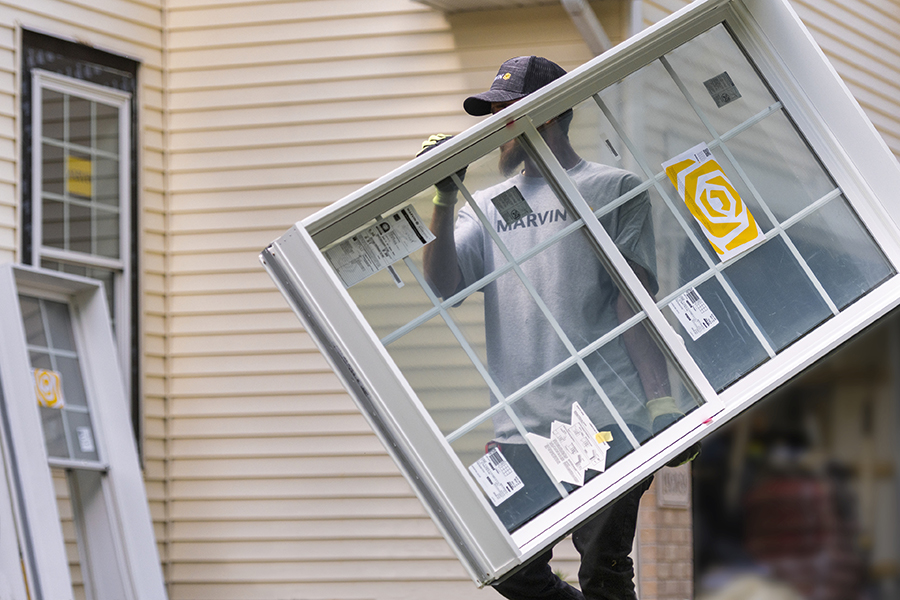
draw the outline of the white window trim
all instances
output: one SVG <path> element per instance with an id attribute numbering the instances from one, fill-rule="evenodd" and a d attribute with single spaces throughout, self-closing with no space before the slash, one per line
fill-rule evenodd
<path id="1" fill-rule="evenodd" d="M 125 600 L 165 600 L 166 593 L 144 485 L 130 423 L 128 404 L 118 365 L 103 288 L 96 280 L 20 265 L 0 265 L 0 302 L 11 309 L 0 312 L 0 339 L 4 339 L 4 351 L 0 353 L 0 379 L 4 401 L 3 453 L 12 476 L 10 486 L 16 490 L 20 545 L 33 598 L 40 600 L 72 598 L 72 584 L 38 406 L 35 395 L 18 296 L 22 293 L 38 297 L 63 298 L 69 303 L 100 461 L 88 465 L 74 464 L 66 466 L 89 476 L 99 474 L 102 493 L 91 504 L 83 506 L 85 522 L 75 522 L 86 544 L 92 545 L 95 560 L 86 569 L 98 596 L 110 588 L 106 572 L 118 565 L 121 577 L 112 587 L 123 590 Z"/>
<path id="2" fill-rule="evenodd" d="M 565 498 L 510 535 L 505 530 L 445 440 L 319 250 L 406 202 L 409 198 L 465 166 L 505 140 L 524 133 L 538 154 L 545 153 L 532 123 L 542 123 L 725 19 L 770 84 L 896 271 L 900 261 L 900 207 L 887 203 L 900 187 L 899 165 L 786 0 L 699 0 L 569 74 L 419 158 L 302 221 L 266 249 L 260 258 L 413 486 L 476 583 L 489 583 L 539 552 L 618 495 L 661 467 L 677 453 L 699 440 L 900 304 L 900 274 L 894 276 L 718 395 L 698 384 L 707 403 L 620 461 L 575 494 Z M 692 373 L 696 367 L 674 335 L 607 236 L 584 219 L 632 296 L 637 300 L 686 372 Z"/>
<path id="3" fill-rule="evenodd" d="M 115 333 L 123 380 L 127 389 L 131 389 L 131 295 L 131 263 L 130 258 L 132 237 L 131 226 L 131 115 L 130 110 L 131 94 L 107 87 L 39 69 L 32 69 L 32 249 L 31 264 L 40 268 L 42 258 L 107 269 L 115 271 L 115 321 L 118 325 Z M 42 231 L 43 190 L 42 181 L 42 98 L 44 88 L 117 107 L 119 117 L 119 260 L 68 251 L 43 246 Z"/>

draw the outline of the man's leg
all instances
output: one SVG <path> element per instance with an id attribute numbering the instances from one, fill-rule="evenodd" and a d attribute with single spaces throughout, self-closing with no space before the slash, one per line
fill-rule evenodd
<path id="1" fill-rule="evenodd" d="M 652 476 L 631 490 L 574 531 L 572 535 L 573 543 L 581 555 L 581 566 L 579 572 L 579 581 L 585 600 L 636 600 L 633 562 L 630 557 L 636 528 L 640 499 L 652 482 Z"/>
<path id="2" fill-rule="evenodd" d="M 584 596 L 575 588 L 566 583 L 553 573 L 549 563 L 552 557 L 552 547 L 524 567 L 500 583 L 493 585 L 494 589 L 509 600 L 584 600 Z"/>

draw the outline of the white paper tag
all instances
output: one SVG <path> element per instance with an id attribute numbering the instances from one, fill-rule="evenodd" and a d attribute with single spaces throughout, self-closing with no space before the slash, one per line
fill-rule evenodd
<path id="1" fill-rule="evenodd" d="M 387 217 L 383 220 L 327 250 L 324 255 L 344 284 L 348 288 L 409 255 L 433 240 L 435 236 L 424 224 L 413 207 L 409 205 Z"/>
<path id="2" fill-rule="evenodd" d="M 533 209 L 528 204 L 517 187 L 513 186 L 490 200 L 494 205 L 507 225 L 509 225 L 532 213 Z"/>
<path id="3" fill-rule="evenodd" d="M 490 499 L 494 506 L 498 506 L 519 490 L 524 488 L 524 484 L 499 449 L 495 447 L 468 468 L 470 472 Z"/>
<path id="4" fill-rule="evenodd" d="M 551 437 L 547 438 L 533 433 L 526 433 L 527 437 L 555 479 L 560 482 L 567 482 L 579 486 L 583 485 L 585 472 L 589 469 L 601 472 L 605 470 L 607 453 L 609 446 L 608 442 L 601 440 L 602 436 L 577 402 L 572 404 L 572 415 L 570 425 L 555 420 L 551 425 Z"/>
<path id="5" fill-rule="evenodd" d="M 91 453 L 95 451 L 95 446 L 90 427 L 85 426 L 76 427 L 76 431 L 80 450 L 84 453 Z"/>
<path id="6" fill-rule="evenodd" d="M 672 301 L 670 307 L 681 324 L 694 342 L 719 323 L 718 320 L 694 287 Z"/>

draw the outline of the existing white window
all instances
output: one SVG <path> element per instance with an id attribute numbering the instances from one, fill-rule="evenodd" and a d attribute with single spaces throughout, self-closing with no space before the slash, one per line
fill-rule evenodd
<path id="1" fill-rule="evenodd" d="M 14 539 L 18 547 L 31 599 L 73 599 L 73 588 L 51 469 L 64 471 L 75 525 L 85 598 L 96 600 L 107 598 L 163 600 L 166 596 L 145 490 L 129 421 L 128 406 L 114 346 L 105 297 L 97 280 L 9 264 L 0 266 L 0 304 L 7 308 L 0 313 L 0 409 L 2 416 L 2 455 L 16 520 L 16 536 L 8 528 L 5 545 Z M 5 559 L 4 546 L 0 546 L 0 561 Z M 5 500 L 0 498 L 1 520 Z"/>
<path id="2" fill-rule="evenodd" d="M 900 168 L 785 0 L 701 0 L 396 171 L 299 223 L 263 252 L 263 261 L 478 583 L 491 582 L 545 548 L 625 490 L 900 303 L 897 209 L 890 204 L 900 185 Z M 441 296 L 427 281 L 422 259 L 432 212 L 432 185 L 450 176 L 460 191 L 459 217 L 472 233 L 461 264 L 462 284 Z M 497 171 L 499 149 L 514 140 L 539 172 L 541 193 L 525 192 L 537 179 Z M 542 134 L 548 122 L 570 119 L 568 137 L 581 161 L 567 165 Z M 572 310 L 622 297 L 620 310 L 574 319 Z M 673 424 L 660 428 L 643 412 L 664 399 Z M 530 458 L 529 466 L 513 467 L 502 451 L 510 444 Z M 516 327 L 542 333 L 523 337 Z"/>
<path id="3" fill-rule="evenodd" d="M 131 330 L 130 248 L 131 94 L 35 68 L 32 73 L 33 194 L 31 264 L 54 270 L 90 277 L 104 282 L 123 372 L 127 378 L 130 374 Z"/>

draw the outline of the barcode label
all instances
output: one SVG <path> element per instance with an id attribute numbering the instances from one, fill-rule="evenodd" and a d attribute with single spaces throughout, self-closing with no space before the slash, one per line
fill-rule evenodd
<path id="1" fill-rule="evenodd" d="M 498 506 L 515 493 L 524 487 L 524 484 L 502 453 L 499 448 L 494 447 L 484 456 L 469 467 L 470 472 L 490 499 L 494 506 Z"/>
<path id="2" fill-rule="evenodd" d="M 740 98 L 741 95 L 727 71 L 703 82 L 708 92 L 716 104 L 719 109 L 730 103 Z"/>
<path id="3" fill-rule="evenodd" d="M 671 302 L 670 308 L 683 327 L 694 342 L 718 324 L 718 320 L 695 288 L 691 288 Z"/>
<path id="4" fill-rule="evenodd" d="M 533 210 L 522 195 L 518 188 L 514 186 L 494 197 L 491 201 L 507 225 L 512 224 L 533 212 Z"/>

